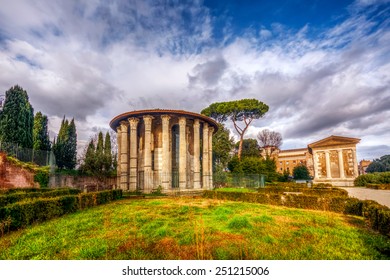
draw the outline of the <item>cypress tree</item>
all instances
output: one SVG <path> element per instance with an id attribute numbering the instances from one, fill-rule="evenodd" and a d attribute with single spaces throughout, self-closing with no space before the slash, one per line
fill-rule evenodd
<path id="1" fill-rule="evenodd" d="M 77 159 L 77 136 L 75 123 L 73 118 L 70 123 L 64 116 L 61 125 L 57 138 L 55 145 L 53 145 L 53 151 L 56 157 L 56 161 L 58 168 L 74 169 L 76 165 Z"/>
<path id="2" fill-rule="evenodd" d="M 6 91 L 4 104 L 2 112 L 0 116 L 0 141 L 5 142 L 14 143 L 26 148 L 33 148 L 33 128 L 34 118 L 33 109 L 29 101 L 28 94 L 24 89 L 17 85 Z"/>
<path id="3" fill-rule="evenodd" d="M 48 121 L 47 116 L 42 114 L 41 112 L 37 112 L 34 118 L 33 137 L 33 149 L 36 150 L 44 150 L 49 151 L 51 148 L 48 131 Z"/>
<path id="4" fill-rule="evenodd" d="M 112 159 L 111 142 L 110 134 L 107 132 L 106 132 L 104 144 L 104 156 L 105 160 L 104 163 L 104 168 L 106 172 L 107 172 L 111 171 L 112 167 L 113 157 Z"/>

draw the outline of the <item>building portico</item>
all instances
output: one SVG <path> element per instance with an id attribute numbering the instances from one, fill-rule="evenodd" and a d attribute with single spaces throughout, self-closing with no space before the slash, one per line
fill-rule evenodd
<path id="1" fill-rule="evenodd" d="M 354 179 L 358 176 L 358 164 L 356 156 L 356 146 L 360 141 L 361 139 L 337 136 L 331 136 L 308 145 L 309 151 L 313 155 L 314 175 L 314 183 L 330 183 L 335 186 L 353 186 Z"/>

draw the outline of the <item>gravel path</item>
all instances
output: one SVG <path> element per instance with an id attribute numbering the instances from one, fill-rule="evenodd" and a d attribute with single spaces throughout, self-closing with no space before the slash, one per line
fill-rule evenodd
<path id="1" fill-rule="evenodd" d="M 355 187 L 345 187 L 341 188 L 347 190 L 350 197 L 355 197 L 361 200 L 372 200 L 376 201 L 381 204 L 390 207 L 390 190 L 378 190 L 365 188 Z"/>

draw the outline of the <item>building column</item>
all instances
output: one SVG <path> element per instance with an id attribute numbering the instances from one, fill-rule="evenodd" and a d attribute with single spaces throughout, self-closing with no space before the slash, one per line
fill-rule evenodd
<path id="1" fill-rule="evenodd" d="M 202 145 L 203 143 L 202 160 L 202 183 L 203 181 L 202 188 L 204 189 L 208 189 L 209 185 L 209 173 L 208 175 L 209 169 L 209 159 L 208 155 L 209 153 L 208 149 L 209 139 L 208 141 L 209 133 L 208 125 L 207 123 L 203 123 L 203 138 Z"/>
<path id="2" fill-rule="evenodd" d="M 120 161 L 121 181 L 120 188 L 123 190 L 128 190 L 128 138 L 128 127 L 126 122 L 122 121 L 120 124 L 121 126 L 121 130 L 120 128 L 121 134 L 121 147 L 120 151 L 121 151 L 120 157 Z"/>
<path id="3" fill-rule="evenodd" d="M 354 178 L 355 178 L 359 175 L 358 172 L 358 164 L 357 160 L 356 149 L 354 148 L 350 149 L 352 150 L 353 159 L 354 173 Z"/>
<path id="4" fill-rule="evenodd" d="M 330 160 L 330 151 L 325 151 L 326 168 L 327 177 L 328 179 L 332 178 L 331 175 Z"/>
<path id="5" fill-rule="evenodd" d="M 179 188 L 181 189 L 185 189 L 187 185 L 187 178 L 186 174 L 187 170 L 186 165 L 187 167 L 187 151 L 186 130 L 186 118 L 184 117 L 180 117 L 179 120 L 179 173 Z"/>
<path id="6" fill-rule="evenodd" d="M 152 165 L 151 140 L 151 133 L 153 116 L 146 115 L 144 116 L 143 117 L 145 130 L 145 134 L 144 141 L 145 141 L 144 148 L 144 186 L 145 190 L 151 190 L 153 186 L 152 187 L 153 181 Z"/>
<path id="7" fill-rule="evenodd" d="M 195 119 L 193 127 L 194 127 L 194 189 L 198 189 L 201 188 L 200 177 L 200 126 L 199 119 Z"/>
<path id="8" fill-rule="evenodd" d="M 162 178 L 162 186 L 164 190 L 165 190 L 169 189 L 170 185 L 170 178 L 171 172 L 169 168 L 170 168 L 170 163 L 169 146 L 170 142 L 169 140 L 169 136 L 170 128 L 169 130 L 170 116 L 168 115 L 163 115 L 161 116 L 162 122 L 162 174 L 160 175 Z"/>
<path id="9" fill-rule="evenodd" d="M 344 179 L 345 177 L 344 167 L 343 156 L 343 151 L 344 150 L 340 149 L 336 151 L 338 152 L 339 166 L 340 178 Z"/>
<path id="10" fill-rule="evenodd" d="M 209 189 L 212 189 L 213 187 L 213 168 L 212 145 L 212 138 L 214 130 L 214 128 L 213 127 L 209 127 L 209 137 L 208 141 L 209 141 L 208 145 L 209 165 Z"/>
<path id="11" fill-rule="evenodd" d="M 313 162 L 314 168 L 314 180 L 315 180 L 319 179 L 320 175 L 319 177 L 318 162 L 318 155 L 316 151 L 313 151 L 313 156 L 314 164 Z"/>
<path id="12" fill-rule="evenodd" d="M 117 182 L 116 187 L 117 189 L 121 188 L 121 126 L 118 126 L 117 129 Z"/>
<path id="13" fill-rule="evenodd" d="M 139 120 L 138 118 L 129 118 L 128 120 L 130 124 L 130 177 L 130 191 L 136 191 L 137 189 L 137 161 L 138 157 L 137 142 L 137 128 Z"/>

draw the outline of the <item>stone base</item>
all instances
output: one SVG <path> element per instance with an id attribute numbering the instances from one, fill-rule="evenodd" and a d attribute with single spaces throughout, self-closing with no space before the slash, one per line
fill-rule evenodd
<path id="1" fill-rule="evenodd" d="M 334 178 L 336 179 L 314 179 L 313 182 L 314 184 L 318 184 L 322 183 L 327 184 L 331 184 L 332 186 L 339 187 L 353 187 L 354 185 L 354 178 L 344 179 Z"/>

